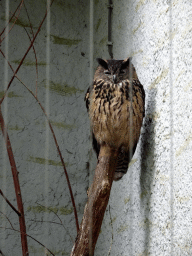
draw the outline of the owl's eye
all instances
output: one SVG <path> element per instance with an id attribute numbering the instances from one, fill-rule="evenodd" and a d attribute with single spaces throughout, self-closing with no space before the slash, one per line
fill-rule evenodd
<path id="1" fill-rule="evenodd" d="M 108 70 L 105 70 L 104 73 L 106 74 L 110 74 L 112 73 Z"/>

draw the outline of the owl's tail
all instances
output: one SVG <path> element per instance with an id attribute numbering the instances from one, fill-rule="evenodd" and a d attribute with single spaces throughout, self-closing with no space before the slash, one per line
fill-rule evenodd
<path id="1" fill-rule="evenodd" d="M 114 175 L 114 181 L 117 181 L 121 179 L 127 172 L 129 163 L 132 157 L 132 155 L 128 154 L 130 153 L 124 151 L 120 151 L 117 159 L 117 164 L 116 169 Z"/>

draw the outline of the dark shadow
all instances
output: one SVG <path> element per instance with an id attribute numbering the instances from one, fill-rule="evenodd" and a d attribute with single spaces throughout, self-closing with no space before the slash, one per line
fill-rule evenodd
<path id="1" fill-rule="evenodd" d="M 145 108 L 145 118 L 144 120 L 142 133 L 141 140 L 141 173 L 140 177 L 141 193 L 140 197 L 141 197 L 140 203 L 141 205 L 141 209 L 145 209 L 143 210 L 144 224 L 143 222 L 145 233 L 145 254 L 148 255 L 149 251 L 149 245 L 150 231 L 151 223 L 149 217 L 151 201 L 151 187 L 153 182 L 154 176 L 154 167 L 155 163 L 154 156 L 155 144 L 154 140 L 155 132 L 155 120 L 154 115 L 155 117 L 156 102 L 155 98 L 156 94 L 156 90 L 155 88 L 150 90 L 148 98 L 147 106 Z"/>

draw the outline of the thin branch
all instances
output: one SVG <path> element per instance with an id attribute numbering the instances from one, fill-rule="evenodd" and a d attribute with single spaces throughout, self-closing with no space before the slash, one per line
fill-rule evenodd
<path id="1" fill-rule="evenodd" d="M 21 216 L 21 214 L 10 202 L 5 196 L 1 189 L 0 188 L 0 193 L 5 200 L 12 209 L 16 212 L 18 216 Z"/>
<path id="2" fill-rule="evenodd" d="M 1 250 L 0 249 L 0 254 L 3 256 L 5 256 Z"/>
<path id="3" fill-rule="evenodd" d="M 21 1 L 16 9 L 9 20 L 9 21 L 4 28 L 0 34 L 0 38 L 4 32 L 6 29 L 6 28 L 11 21 L 14 16 L 15 18 L 15 14 L 19 8 L 20 6 L 19 14 L 17 15 L 15 20 L 11 28 L 8 33 L 10 33 L 10 32 L 12 29 L 19 16 L 23 2 L 25 1 L 23 0 L 21 0 Z M 0 42 L 0 43 L 5 39 L 6 35 L 5 35 L 1 41 Z"/>
<path id="4" fill-rule="evenodd" d="M 74 211 L 75 218 L 76 222 L 77 234 L 79 230 L 79 226 L 77 213 L 74 199 L 70 183 L 68 176 L 68 175 L 63 158 L 57 142 L 56 137 L 53 130 L 52 126 L 46 113 L 44 108 L 42 106 L 38 99 L 34 94 L 21 80 L 16 74 L 15 76 L 25 87 L 32 95 L 36 100 L 40 106 L 44 113 L 47 119 L 55 142 L 57 149 L 58 152 L 64 169 L 64 171 L 67 181 L 70 193 L 71 198 Z M 10 63 L 6 58 L 4 54 L 0 48 L 0 52 L 8 62 L 8 63 L 10 67 L 14 74 L 14 69 L 12 67 Z"/>
<path id="5" fill-rule="evenodd" d="M 8 64 L 13 72 L 14 74 L 14 69 L 12 67 L 10 63 L 0 48 L 0 52 L 6 60 L 7 60 Z"/>
<path id="6" fill-rule="evenodd" d="M 29 235 L 26 233 L 24 233 L 24 235 L 29 237 L 38 243 L 46 249 L 51 255 L 55 256 L 55 254 L 54 254 L 44 245 L 40 242 L 30 235 Z M 12 230 L 18 232 L 21 232 L 18 230 L 13 228 L 13 230 L 12 228 L 0 227 L 1 229 L 5 229 Z"/>
<path id="7" fill-rule="evenodd" d="M 8 217 L 2 212 L 0 211 L 1 214 L 5 216 L 5 217 L 8 221 L 13 229 L 14 229 L 12 224 Z"/>
<path id="8" fill-rule="evenodd" d="M 30 50 L 33 45 L 34 42 L 36 38 L 39 33 L 44 21 L 45 21 L 47 14 L 48 10 L 51 10 L 48 8 L 50 8 L 54 0 L 52 0 L 52 1 L 50 5 L 47 9 L 43 19 L 41 22 L 35 35 L 33 38 L 33 39 L 30 44 L 30 45 L 24 55 L 18 66 L 11 79 L 5 91 L 4 90 L 4 94 L 0 101 L 0 105 L 1 105 L 6 95 L 6 94 L 14 79 L 22 64 Z"/>
<path id="9" fill-rule="evenodd" d="M 42 206 L 50 211 L 55 214 L 60 221 L 60 223 L 55 223 L 58 224 L 59 224 L 63 226 L 63 227 L 70 237 L 72 242 L 74 243 L 74 241 L 71 236 L 70 234 L 65 227 L 61 219 L 57 213 L 53 211 L 50 207 L 47 207 L 39 203 L 36 203 L 41 206 Z"/>
<path id="10" fill-rule="evenodd" d="M 56 215 L 58 219 L 59 219 L 61 224 L 63 224 L 61 219 L 58 215 L 58 214 L 53 211 L 50 207 L 47 207 L 39 203 L 36 203 L 39 205 L 47 209 Z"/>
<path id="11" fill-rule="evenodd" d="M 38 99 L 30 89 L 16 76 L 17 78 L 25 87 L 32 95 L 36 100 L 41 108 L 47 119 L 50 129 L 52 133 L 57 150 L 63 167 L 67 182 L 71 198 L 74 211 L 75 218 L 76 222 L 76 226 L 77 232 L 77 234 L 79 230 L 79 226 L 77 213 L 75 204 L 75 200 L 74 199 L 72 190 L 70 182 L 66 168 L 61 152 L 59 146 L 53 129 L 51 123 L 47 114 L 45 110 L 42 105 Z"/>
<path id="12" fill-rule="evenodd" d="M 27 238 L 25 234 L 26 232 L 26 228 L 25 221 L 23 204 L 22 199 L 20 186 L 19 182 L 18 173 L 12 149 L 10 141 L 4 121 L 1 110 L 1 107 L 0 109 L 0 125 L 5 142 L 5 146 L 6 146 L 8 156 L 11 167 L 12 174 L 14 183 L 15 191 L 17 202 L 18 209 L 20 213 L 19 219 L 20 227 L 21 240 L 22 248 L 23 255 L 26 256 L 28 255 L 28 251 Z"/>

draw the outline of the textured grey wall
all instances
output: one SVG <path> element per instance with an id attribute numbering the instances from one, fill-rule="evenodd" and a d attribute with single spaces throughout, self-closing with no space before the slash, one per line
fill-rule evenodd
<path id="1" fill-rule="evenodd" d="M 146 115 L 143 126 L 140 141 L 128 172 L 122 180 L 113 184 L 109 205 L 107 209 L 95 252 L 96 256 L 108 255 L 109 250 L 112 256 L 181 255 L 192 255 L 192 226 L 191 222 L 192 188 L 192 159 L 191 155 L 192 143 L 191 123 L 192 101 L 191 79 L 192 57 L 191 25 L 192 4 L 189 0 L 168 2 L 158 0 L 148 1 L 144 0 L 130 1 L 122 0 L 114 2 L 113 17 L 113 28 L 114 58 L 123 59 L 131 55 L 140 80 L 146 91 Z M 43 106 L 47 106 L 57 139 L 66 163 L 78 211 L 79 221 L 81 220 L 86 199 L 86 191 L 91 181 L 96 160 L 91 148 L 89 122 L 83 99 L 86 90 L 90 83 L 90 10 L 88 1 L 62 1 L 56 0 L 51 8 L 50 26 L 50 65 L 47 57 L 47 26 L 45 22 L 35 42 L 35 47 L 38 63 L 38 97 Z M 76 232 L 72 206 L 65 178 L 52 136 L 47 127 L 45 118 L 38 104 L 22 84 L 15 79 L 9 91 L 8 96 L 2 107 L 17 165 L 23 198 L 27 225 L 27 232 L 43 243 L 57 255 L 69 255 L 72 247 Z M 22 8 L 18 21 L 5 41 L 0 46 L 5 53 L 7 44 L 9 62 L 16 68 L 30 43 L 24 27 L 30 32 L 30 25 L 24 8 Z M 107 1 L 94 0 L 93 59 L 97 57 L 109 58 L 106 45 L 107 41 Z M 1 188 L 11 202 L 16 205 L 12 176 L 2 137 L 0 135 L 0 184 Z M 0 229 L 0 249 L 6 255 L 21 255 L 20 239 L 19 235 L 10 230 Z M 23 81 L 31 90 L 35 91 L 36 73 L 34 52 L 31 50 L 18 74 Z M 26 4 L 34 31 L 36 30 L 45 12 L 46 1 L 34 1 L 26 0 Z M 10 68 L 6 74 L 6 63 L 1 55 L 0 60 L 0 95 L 12 75 Z M 0 197 L 1 208 L 18 230 L 18 218 Z M 0 1 L 0 32 L 6 23 L 6 1 Z M 44 249 L 28 238 L 31 255 L 44 255 Z M 42 221 L 52 221 L 59 222 L 58 218 L 51 212 L 42 207 L 38 203 L 49 207 L 59 215 L 65 227 Z M 20 1 L 10 1 L 9 11 L 14 11 Z M 0 215 L 2 226 L 11 227 L 6 218 Z M 51 87 L 47 94 L 46 83 Z"/>

